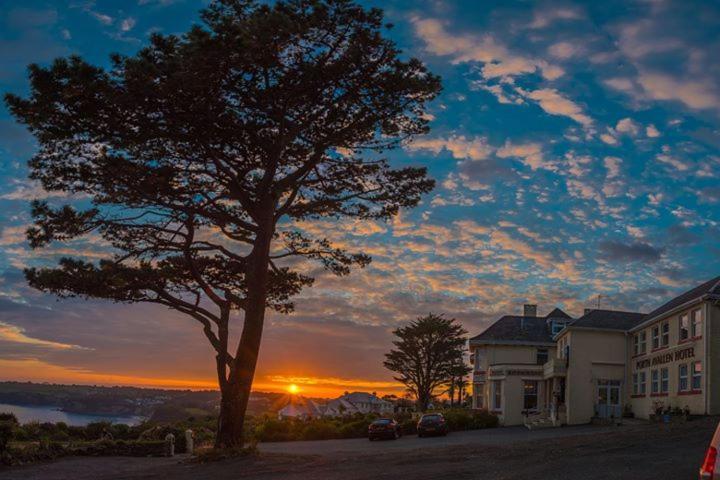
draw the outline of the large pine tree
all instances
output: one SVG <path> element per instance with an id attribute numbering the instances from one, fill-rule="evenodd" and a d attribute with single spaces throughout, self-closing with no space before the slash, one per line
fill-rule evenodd
<path id="1" fill-rule="evenodd" d="M 97 233 L 116 249 L 95 264 L 82 258 L 64 258 L 57 267 L 26 270 L 31 286 L 55 294 L 165 305 L 196 320 L 216 353 L 217 375 L 222 398 L 216 446 L 224 448 L 242 445 L 243 422 L 258 358 L 266 308 L 288 313 L 294 307 L 290 299 L 313 280 L 293 267 L 292 256 L 315 260 L 336 275 L 346 275 L 353 265 L 365 266 L 370 260 L 364 253 L 349 253 L 301 230 L 297 223 L 326 218 L 388 219 L 402 207 L 413 207 L 434 186 L 423 168 L 392 168 L 379 154 L 411 137 L 428 131 L 424 107 L 440 91 L 440 80 L 415 59 L 404 60 L 393 42 L 385 38 L 382 11 L 363 8 L 347 0 L 286 0 L 268 4 L 247 0 L 217 0 L 202 12 L 202 23 L 181 36 L 154 34 L 149 45 L 133 56 L 113 55 L 110 70 L 90 65 L 77 56 L 58 59 L 48 68 L 30 65 L 30 97 L 5 96 L 13 116 L 30 128 L 41 146 L 30 162 L 31 176 L 48 190 L 82 194 L 93 202 L 89 208 L 33 202 L 34 225 L 27 233 L 34 249 Z M 234 348 L 229 343 L 234 318 L 242 318 L 240 341 Z"/>

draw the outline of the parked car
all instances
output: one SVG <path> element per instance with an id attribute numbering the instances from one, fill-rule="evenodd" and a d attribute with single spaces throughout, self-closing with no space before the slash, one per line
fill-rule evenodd
<path id="1" fill-rule="evenodd" d="M 392 418 L 380 418 L 371 423 L 368 428 L 368 437 L 370 441 L 377 439 L 397 439 L 402 436 L 402 432 L 400 424 Z"/>
<path id="2" fill-rule="evenodd" d="M 445 436 L 448 434 L 449 430 L 447 423 L 443 415 L 439 413 L 434 413 L 430 414 L 424 414 L 420 419 L 417 425 L 418 438 L 430 435 L 440 435 Z"/>
<path id="3" fill-rule="evenodd" d="M 720 450 L 720 424 L 719 424 L 714 434 L 709 446 L 704 460 L 699 473 L 700 480 L 720 480 L 720 465 L 718 465 L 718 450 Z"/>

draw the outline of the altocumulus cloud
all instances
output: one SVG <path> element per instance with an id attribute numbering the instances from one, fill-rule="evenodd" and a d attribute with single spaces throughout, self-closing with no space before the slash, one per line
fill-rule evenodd
<path id="1" fill-rule="evenodd" d="M 616 262 L 631 261 L 657 262 L 661 258 L 663 251 L 647 243 L 642 242 L 624 243 L 617 241 L 604 241 L 600 243 L 599 248 L 601 257 L 607 260 Z"/>

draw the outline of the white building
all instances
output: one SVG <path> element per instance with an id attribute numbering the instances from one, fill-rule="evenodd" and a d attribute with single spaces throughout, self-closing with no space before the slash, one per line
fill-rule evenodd
<path id="1" fill-rule="evenodd" d="M 381 414 L 389 414 L 393 413 L 394 409 L 393 403 L 377 397 L 374 393 L 358 392 L 352 393 L 347 393 L 336 399 L 330 400 L 324 408 L 323 414 L 327 416 L 337 416 L 350 415 L 358 413 L 363 414 L 374 413 Z"/>

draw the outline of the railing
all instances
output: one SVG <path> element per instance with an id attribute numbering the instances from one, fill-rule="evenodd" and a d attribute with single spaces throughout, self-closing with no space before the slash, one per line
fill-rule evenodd
<path id="1" fill-rule="evenodd" d="M 566 360 L 564 359 L 553 357 L 547 362 L 543 366 L 543 373 L 545 377 L 551 377 L 565 375 L 567 372 Z"/>

